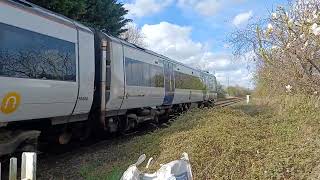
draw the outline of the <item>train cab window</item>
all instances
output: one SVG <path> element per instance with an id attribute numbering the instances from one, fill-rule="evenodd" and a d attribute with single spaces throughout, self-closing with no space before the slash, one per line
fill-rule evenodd
<path id="1" fill-rule="evenodd" d="M 0 23 L 0 76 L 8 77 L 37 79 L 65 81 L 76 81 L 76 64 L 75 43 L 70 42 L 34 32 L 9 25 Z"/>
<path id="2" fill-rule="evenodd" d="M 126 84 L 130 86 L 134 86 L 155 87 L 164 87 L 164 78 L 163 69 L 162 67 L 146 63 L 132 59 L 128 58 L 125 59 L 126 79 Z"/>

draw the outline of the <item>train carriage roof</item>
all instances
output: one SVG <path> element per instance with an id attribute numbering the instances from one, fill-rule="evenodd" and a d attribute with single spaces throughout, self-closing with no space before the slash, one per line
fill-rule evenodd
<path id="1" fill-rule="evenodd" d="M 16 8 L 19 8 L 23 10 L 31 13 L 36 14 L 45 18 L 65 25 L 79 30 L 85 31 L 85 32 L 93 34 L 93 33 L 89 28 L 82 24 L 65 16 L 62 15 L 51 11 L 24 0 L 3 0 L 5 1 L 0 1 L 0 2 L 5 3 L 7 3 L 12 6 Z"/>

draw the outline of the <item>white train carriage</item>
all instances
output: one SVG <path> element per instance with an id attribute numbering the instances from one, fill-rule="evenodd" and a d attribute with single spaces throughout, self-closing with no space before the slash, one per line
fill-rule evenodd
<path id="1" fill-rule="evenodd" d="M 201 104 L 213 102 L 215 100 L 214 96 L 210 96 L 210 92 L 215 90 L 212 86 L 215 82 L 209 73 L 194 69 L 166 57 L 119 39 L 100 32 L 96 32 L 96 81 L 96 85 L 95 89 L 99 89 L 95 94 L 92 112 L 99 112 L 100 121 L 106 130 L 112 127 L 118 127 L 121 121 L 134 121 L 125 123 L 127 126 L 151 119 L 157 119 L 156 116 L 162 115 L 168 113 L 167 109 L 173 109 L 187 106 L 187 109 L 193 103 Z M 123 128 L 128 129 L 129 127 Z"/>
<path id="2" fill-rule="evenodd" d="M 41 131 L 42 139 L 46 139 L 47 134 L 54 128 L 60 143 L 67 143 L 74 133 L 83 137 L 98 129 L 111 132 L 130 129 L 140 122 L 151 120 L 157 122 L 159 116 L 167 115 L 172 111 L 188 108 L 192 102 L 200 106 L 216 100 L 216 81 L 214 75 L 192 68 L 163 56 L 101 32 L 93 30 L 67 18 L 24 1 L 16 1 L 6 0 L 0 2 L 0 137 L 4 132 L 11 135 L 4 143 L 0 141 L 0 156 L 12 152 L 22 143 L 38 137 Z"/>
<path id="3" fill-rule="evenodd" d="M 12 141 L 6 141 L 6 146 L 0 146 L 0 155 L 10 153 L 14 149 L 22 142 L 39 135 L 39 131 L 23 132 L 17 130 L 29 127 L 33 130 L 32 126 L 37 126 L 50 120 L 51 124 L 61 124 L 69 122 L 87 120 L 93 102 L 94 84 L 94 45 L 94 35 L 89 28 L 63 17 L 26 2 L 6 1 L 0 1 L 0 103 L 1 108 L 0 115 L 0 126 L 6 126 L 6 130 L 14 131 Z M 36 124 L 33 120 L 37 120 Z"/>
<path id="4" fill-rule="evenodd" d="M 2 100 L 0 119 L 0 123 L 33 119 L 54 118 L 80 114 L 88 114 L 91 107 L 93 98 L 94 66 L 92 60 L 94 57 L 94 45 L 93 34 L 90 29 L 74 22 L 51 13 L 36 7 L 31 7 L 10 1 L 0 1 L 0 8 L 0 96 Z"/>

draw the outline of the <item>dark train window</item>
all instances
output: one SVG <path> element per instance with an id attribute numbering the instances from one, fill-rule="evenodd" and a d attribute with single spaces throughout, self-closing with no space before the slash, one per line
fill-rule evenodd
<path id="1" fill-rule="evenodd" d="M 150 73 L 151 83 L 151 87 L 164 87 L 164 79 L 163 68 L 158 66 L 150 65 Z"/>
<path id="2" fill-rule="evenodd" d="M 206 88 L 206 86 L 204 82 L 198 77 L 191 75 L 183 73 L 176 71 L 175 72 L 175 80 L 176 88 L 179 89 L 188 89 L 201 90 L 205 90 Z"/>
<path id="3" fill-rule="evenodd" d="M 158 66 L 146 63 L 128 58 L 125 59 L 126 79 L 126 84 L 132 86 L 136 86 L 155 87 L 164 87 L 164 81 L 163 68 Z"/>
<path id="4" fill-rule="evenodd" d="M 71 42 L 66 41 L 38 33 L 19 28 L 1 23 L 0 24 L 0 76 L 22 78 L 67 81 L 76 81 L 76 63 L 75 44 Z"/>

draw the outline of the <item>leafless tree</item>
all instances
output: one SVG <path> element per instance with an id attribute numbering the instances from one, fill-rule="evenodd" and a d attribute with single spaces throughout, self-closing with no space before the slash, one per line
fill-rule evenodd
<path id="1" fill-rule="evenodd" d="M 146 47 L 146 43 L 145 45 L 144 40 L 145 37 L 142 32 L 141 29 L 138 28 L 137 25 L 136 25 L 132 23 L 128 23 L 125 28 L 128 29 L 126 32 L 122 33 L 120 37 L 125 40 L 129 42 L 142 47 Z"/>
<path id="2" fill-rule="evenodd" d="M 279 6 L 277 9 L 270 13 L 270 17 L 263 21 L 249 25 L 246 29 L 236 31 L 232 36 L 230 42 L 233 44 L 234 54 L 239 56 L 249 51 L 255 52 L 256 56 L 256 61 L 258 65 L 257 74 L 258 85 L 262 86 L 270 93 L 279 92 L 279 90 L 283 92 L 285 85 L 291 84 L 295 92 L 311 93 L 319 89 L 320 85 L 320 12 L 320 0 L 296 0 L 291 2 L 287 8 Z"/>

